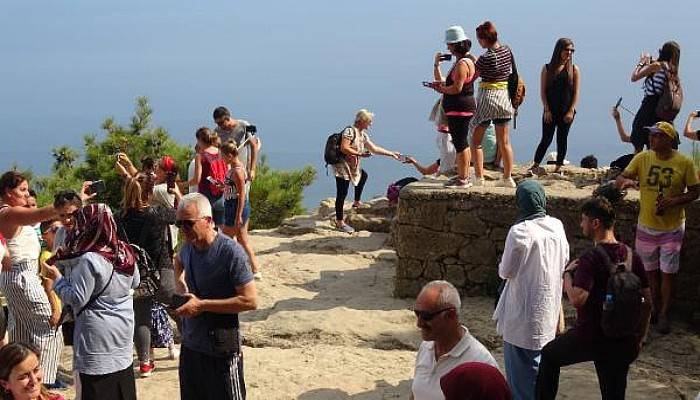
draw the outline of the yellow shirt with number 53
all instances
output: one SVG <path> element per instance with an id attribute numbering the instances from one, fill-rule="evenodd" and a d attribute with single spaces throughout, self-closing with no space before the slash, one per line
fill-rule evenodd
<path id="1" fill-rule="evenodd" d="M 656 208 L 657 198 L 662 188 L 664 197 L 675 197 L 684 193 L 687 187 L 693 186 L 699 183 L 693 162 L 690 158 L 674 150 L 672 157 L 666 160 L 659 159 L 654 151 L 648 150 L 636 155 L 625 170 L 625 176 L 634 176 L 638 178 L 640 190 L 640 210 L 638 222 L 646 227 L 662 231 L 671 231 L 679 228 L 685 219 L 684 205 L 666 208 L 662 215 L 656 215 Z"/>

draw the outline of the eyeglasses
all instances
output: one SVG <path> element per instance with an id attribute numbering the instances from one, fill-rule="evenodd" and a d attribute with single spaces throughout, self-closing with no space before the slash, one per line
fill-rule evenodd
<path id="1" fill-rule="evenodd" d="M 180 229 L 191 230 L 196 223 L 200 220 L 208 218 L 209 217 L 202 217 L 200 218 L 194 219 L 176 220 L 175 225 L 176 227 Z"/>
<path id="2" fill-rule="evenodd" d="M 419 310 L 414 310 L 414 315 L 415 313 L 416 317 L 424 321 L 430 321 L 443 312 L 450 310 L 454 310 L 456 308 L 452 307 L 448 307 L 434 312 Z"/>

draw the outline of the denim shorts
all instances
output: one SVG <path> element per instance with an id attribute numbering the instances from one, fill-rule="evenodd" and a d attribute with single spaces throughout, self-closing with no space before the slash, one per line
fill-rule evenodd
<path id="1" fill-rule="evenodd" d="M 202 193 L 209 200 L 212 210 L 212 219 L 216 225 L 223 225 L 224 221 L 225 212 L 224 199 L 223 195 L 214 196 L 209 193 Z"/>
<path id="2" fill-rule="evenodd" d="M 237 213 L 238 202 L 238 198 L 233 198 L 225 201 L 225 212 L 224 225 L 228 227 L 234 227 Z M 250 214 L 250 203 L 249 199 L 246 199 L 243 210 L 242 215 L 242 224 L 245 225 L 249 218 Z"/>

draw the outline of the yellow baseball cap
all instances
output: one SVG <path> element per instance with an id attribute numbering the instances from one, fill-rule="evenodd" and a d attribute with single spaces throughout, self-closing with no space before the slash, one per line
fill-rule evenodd
<path id="1" fill-rule="evenodd" d="M 674 127 L 670 122 L 660 121 L 653 125 L 654 126 L 645 127 L 646 131 L 651 134 L 663 134 L 672 139 L 676 139 L 677 133 Z"/>

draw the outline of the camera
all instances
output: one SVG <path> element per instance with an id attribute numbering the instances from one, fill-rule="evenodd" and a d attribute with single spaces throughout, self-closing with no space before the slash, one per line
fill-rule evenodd
<path id="1" fill-rule="evenodd" d="M 255 135 L 257 131 L 257 129 L 255 125 L 247 125 L 245 129 L 245 132 L 250 134 Z"/>
<path id="2" fill-rule="evenodd" d="M 442 61 L 450 61 L 452 59 L 452 55 L 450 54 L 442 54 L 439 56 L 439 60 Z"/>

